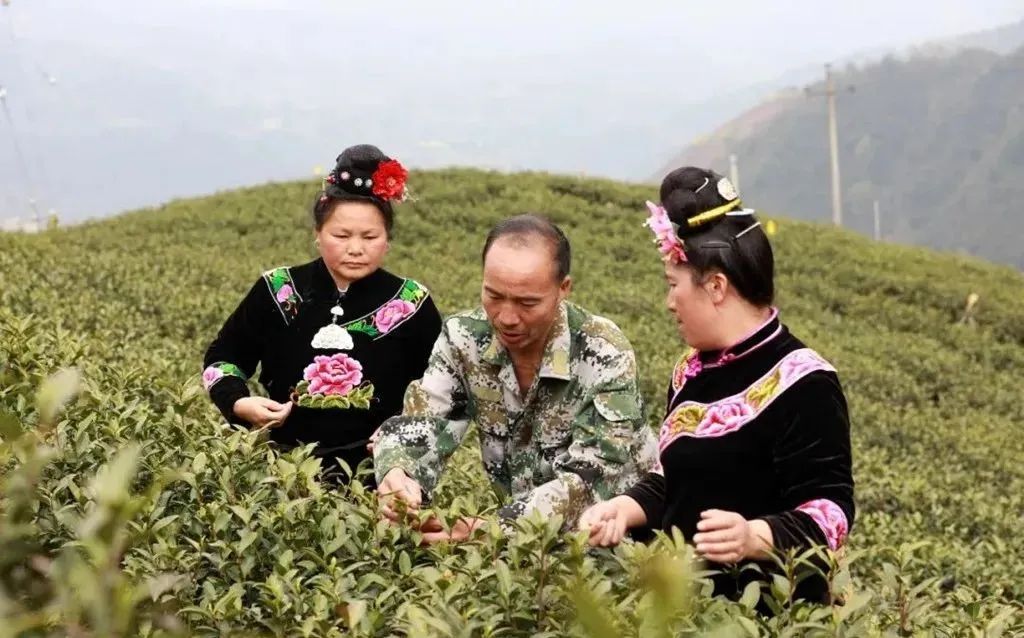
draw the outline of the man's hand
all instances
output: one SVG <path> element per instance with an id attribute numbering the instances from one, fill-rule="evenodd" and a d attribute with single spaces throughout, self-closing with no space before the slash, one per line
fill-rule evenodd
<path id="1" fill-rule="evenodd" d="M 487 521 L 481 518 L 470 518 L 462 517 L 456 523 L 451 530 L 437 529 L 433 531 L 427 531 L 427 523 L 433 522 L 437 522 L 437 518 L 433 518 L 421 527 L 423 544 L 431 544 L 441 542 L 462 542 L 471 539 L 476 531 L 485 528 Z M 440 528 L 440 524 L 436 527 Z"/>
<path id="2" fill-rule="evenodd" d="M 379 438 L 380 428 L 378 427 L 373 433 L 370 437 L 366 445 L 366 449 L 369 454 L 373 454 L 375 444 Z"/>
<path id="3" fill-rule="evenodd" d="M 411 478 L 400 468 L 393 468 L 386 475 L 378 487 L 377 493 L 382 515 L 393 522 L 400 522 L 401 517 L 399 513 L 401 507 L 399 503 L 404 504 L 405 511 L 414 515 L 419 509 L 422 503 L 422 490 L 418 482 Z"/>

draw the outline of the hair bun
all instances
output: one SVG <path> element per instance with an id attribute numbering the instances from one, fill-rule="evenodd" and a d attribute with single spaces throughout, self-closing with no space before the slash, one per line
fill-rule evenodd
<path id="1" fill-rule="evenodd" d="M 677 225 L 681 227 L 687 227 L 687 220 L 699 213 L 697 196 L 694 192 L 682 189 L 671 190 L 667 195 L 662 194 L 662 205 L 666 210 L 670 220 Z"/>
<path id="2" fill-rule="evenodd" d="M 354 171 L 372 174 L 380 163 L 389 159 L 378 147 L 368 144 L 359 144 L 347 148 L 337 157 L 335 169 L 336 174 L 345 171 Z"/>
<path id="3" fill-rule="evenodd" d="M 661 202 L 671 220 L 679 226 L 678 235 L 682 237 L 698 232 L 719 221 L 725 217 L 715 217 L 696 226 L 690 226 L 690 220 L 703 213 L 728 206 L 730 202 L 735 201 L 737 208 L 740 204 L 738 195 L 729 180 L 711 170 L 691 166 L 677 169 L 671 172 L 663 179 L 660 189 Z"/>

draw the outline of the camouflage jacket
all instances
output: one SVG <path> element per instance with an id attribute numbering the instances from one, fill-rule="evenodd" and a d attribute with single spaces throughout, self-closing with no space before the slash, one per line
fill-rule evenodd
<path id="1" fill-rule="evenodd" d="M 545 516 L 562 515 L 566 526 L 573 526 L 588 505 L 623 492 L 652 465 L 657 451 L 653 433 L 645 424 L 639 393 L 635 358 L 631 345 L 615 324 L 569 303 L 563 303 L 532 386 L 523 398 L 509 354 L 496 338 L 482 308 L 456 315 L 446 321 L 422 379 L 411 384 L 405 394 L 403 414 L 387 420 L 381 427 L 373 456 L 378 481 L 397 466 L 418 481 L 427 494 L 433 489 L 446 462 L 462 440 L 471 421 L 478 425 L 484 468 L 497 489 L 513 499 L 498 513 L 505 521 L 537 510 Z"/>

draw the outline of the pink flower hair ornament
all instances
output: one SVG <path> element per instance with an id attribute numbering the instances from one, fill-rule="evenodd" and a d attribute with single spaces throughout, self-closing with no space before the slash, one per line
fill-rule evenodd
<path id="1" fill-rule="evenodd" d="M 676 235 L 675 230 L 665 208 L 648 200 L 646 204 L 650 214 L 644 225 L 650 228 L 655 236 L 654 242 L 665 260 L 675 264 L 686 263 L 687 259 L 682 240 Z"/>

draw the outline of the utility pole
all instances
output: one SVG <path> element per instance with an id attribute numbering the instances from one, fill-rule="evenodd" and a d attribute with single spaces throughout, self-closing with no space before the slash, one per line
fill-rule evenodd
<path id="1" fill-rule="evenodd" d="M 730 180 L 734 188 L 738 192 L 740 192 L 739 177 L 739 172 L 737 160 L 737 156 L 734 154 L 730 154 L 729 158 L 730 164 Z"/>
<path id="2" fill-rule="evenodd" d="M 875 241 L 881 241 L 881 228 L 880 213 L 879 202 L 876 198 L 873 203 L 874 225 L 874 237 Z"/>
<path id="3" fill-rule="evenodd" d="M 840 170 L 838 151 L 838 133 L 836 99 L 837 92 L 830 64 L 825 64 L 825 93 L 817 93 L 805 88 L 805 93 L 810 96 L 825 96 L 827 103 L 828 128 L 832 193 L 832 216 L 834 225 L 842 227 L 842 204 Z M 849 86 L 846 90 L 853 91 L 853 87 Z"/>
<path id="4" fill-rule="evenodd" d="M 832 190 L 833 222 L 837 226 L 842 226 L 842 212 L 841 187 L 838 151 L 837 117 L 836 112 L 835 89 L 830 65 L 825 65 L 826 77 L 826 92 L 828 108 L 828 119 L 830 154 Z"/>

